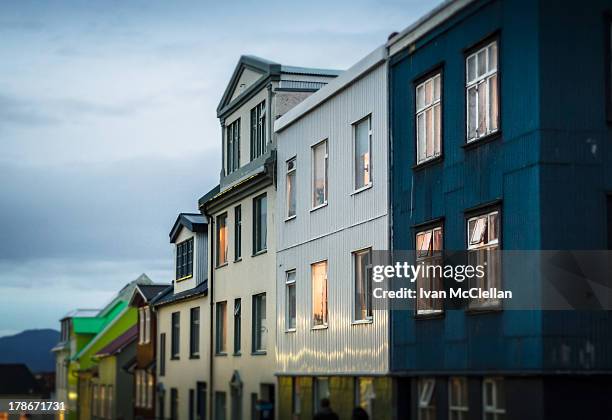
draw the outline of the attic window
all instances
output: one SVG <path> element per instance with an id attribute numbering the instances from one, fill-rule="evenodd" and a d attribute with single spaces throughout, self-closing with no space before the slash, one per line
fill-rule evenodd
<path id="1" fill-rule="evenodd" d="M 192 277 L 193 273 L 193 237 L 176 245 L 176 280 L 181 280 Z"/>
<path id="2" fill-rule="evenodd" d="M 265 153 L 266 145 L 266 104 L 264 100 L 252 109 L 251 110 L 251 130 L 250 146 L 251 148 L 250 155 L 251 161 Z"/>

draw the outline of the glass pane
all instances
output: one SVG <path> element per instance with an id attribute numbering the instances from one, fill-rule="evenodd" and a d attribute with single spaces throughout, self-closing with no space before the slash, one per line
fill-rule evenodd
<path id="1" fill-rule="evenodd" d="M 437 75 L 434 79 L 434 101 L 436 101 L 440 99 L 441 91 L 440 92 L 441 84 L 441 79 L 440 75 Z"/>
<path id="2" fill-rule="evenodd" d="M 431 104 L 432 103 L 433 91 L 433 85 L 431 79 L 425 83 L 425 104 L 426 106 Z"/>
<path id="3" fill-rule="evenodd" d="M 498 214 L 496 211 L 495 213 L 491 213 L 488 217 L 489 217 L 488 230 L 488 236 L 489 242 L 492 241 L 497 240 L 499 236 L 498 218 Z"/>
<path id="4" fill-rule="evenodd" d="M 421 85 L 417 87 L 416 95 L 417 101 L 417 110 L 419 110 L 423 108 L 425 103 L 424 94 L 424 87 L 425 86 Z"/>
<path id="5" fill-rule="evenodd" d="M 440 155 L 441 151 L 441 108 L 440 104 L 436 104 L 434 108 L 434 147 L 433 154 L 436 156 Z"/>
<path id="6" fill-rule="evenodd" d="M 355 126 L 355 142 L 354 149 L 355 161 L 354 165 L 355 171 L 355 189 L 363 187 L 369 184 L 370 178 L 370 167 L 369 169 L 370 162 L 369 139 L 369 127 L 370 123 L 368 118 Z"/>
<path id="7" fill-rule="evenodd" d="M 433 250 L 436 251 L 441 251 L 443 248 L 443 240 L 442 229 L 439 228 L 434 230 L 433 245 Z"/>
<path id="8" fill-rule="evenodd" d="M 326 173 L 325 175 L 326 167 L 325 159 L 326 151 L 326 141 L 313 148 L 313 204 L 313 208 L 326 202 Z"/>
<path id="9" fill-rule="evenodd" d="M 497 75 L 495 74 L 488 79 L 489 85 L 489 122 L 490 126 L 489 130 L 494 131 L 498 129 L 498 122 L 499 118 L 498 111 L 498 96 Z"/>
<path id="10" fill-rule="evenodd" d="M 476 137 L 477 105 L 477 91 L 476 87 L 471 87 L 468 91 L 468 139 L 472 139 Z"/>
<path id="11" fill-rule="evenodd" d="M 434 130 L 433 117 L 433 108 L 428 108 L 425 114 L 426 116 L 426 157 L 428 158 L 433 155 L 434 143 L 434 135 L 433 128 Z"/>
<path id="12" fill-rule="evenodd" d="M 487 133 L 487 86 L 486 81 L 478 83 L 478 134 L 477 132 L 478 137 L 482 136 Z"/>
<path id="13" fill-rule="evenodd" d="M 493 382 L 489 380 L 487 381 L 486 381 L 484 386 L 485 390 L 484 395 L 484 403 L 485 407 L 492 407 L 493 405 Z"/>
<path id="14" fill-rule="evenodd" d="M 473 55 L 467 58 L 467 82 L 469 83 L 475 79 L 476 77 L 476 57 L 477 56 Z"/>
<path id="15" fill-rule="evenodd" d="M 426 137 L 425 130 L 425 115 L 426 114 L 422 113 L 417 116 L 417 145 L 418 161 L 424 160 L 426 155 L 425 141 Z"/>
<path id="16" fill-rule="evenodd" d="M 287 328 L 296 328 L 296 294 L 295 283 L 292 283 L 287 286 Z"/>
<path id="17" fill-rule="evenodd" d="M 312 298 L 313 322 L 313 326 L 323 325 L 327 324 L 327 262 L 323 262 L 312 265 L 312 286 L 313 294 Z"/>
<path id="18" fill-rule="evenodd" d="M 477 73 L 478 77 L 479 77 L 485 74 L 487 70 L 486 51 L 486 49 L 482 49 L 484 50 L 479 51 L 477 55 L 477 65 L 478 69 Z"/>
<path id="19" fill-rule="evenodd" d="M 497 43 L 494 43 L 488 47 L 488 67 L 489 71 L 492 71 L 497 69 Z"/>
<path id="20" fill-rule="evenodd" d="M 287 175 L 287 217 L 293 217 L 296 213 L 296 199 L 295 180 L 296 176 L 295 172 L 291 172 L 291 173 Z"/>

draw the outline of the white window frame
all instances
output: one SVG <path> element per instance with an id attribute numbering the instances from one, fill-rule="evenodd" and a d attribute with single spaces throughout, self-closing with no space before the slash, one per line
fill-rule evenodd
<path id="1" fill-rule="evenodd" d="M 151 311 L 150 306 L 146 306 L 144 309 L 145 320 L 144 331 L 145 336 L 144 339 L 144 343 L 146 344 L 150 343 L 151 339 Z"/>
<path id="2" fill-rule="evenodd" d="M 356 264 L 358 255 L 366 253 L 370 253 L 370 264 L 372 264 L 372 246 L 358 249 L 351 252 L 352 273 L 353 303 L 353 324 L 369 323 L 373 322 L 373 296 L 370 295 L 369 302 L 366 298 L 366 313 L 369 305 L 370 307 L 370 314 L 362 319 L 357 319 L 357 309 L 355 300 L 356 294 L 357 270 Z M 365 281 L 368 282 L 368 272 L 366 268 L 365 277 L 366 275 Z M 371 284 L 372 280 L 371 276 L 369 280 L 370 284 L 370 292 L 372 289 L 373 285 Z M 367 283 L 366 286 L 366 294 L 367 292 Z"/>
<path id="3" fill-rule="evenodd" d="M 325 139 L 311 146 L 311 192 L 310 190 L 311 198 L 311 211 L 327 206 L 328 202 L 328 193 L 329 151 L 329 144 L 328 139 Z M 325 146 L 324 163 L 323 167 L 324 171 L 324 199 L 323 203 L 315 204 L 315 186 L 316 182 L 315 177 L 315 149 L 320 146 Z"/>
<path id="4" fill-rule="evenodd" d="M 312 299 L 311 306 L 311 317 L 312 329 L 324 329 L 328 327 L 329 319 L 329 288 L 328 279 L 329 265 L 328 260 L 321 260 L 315 262 L 311 264 L 311 287 L 312 291 L 311 298 Z M 314 296 L 315 291 L 314 284 L 314 267 L 321 264 L 325 264 L 325 276 L 324 280 L 325 296 L 325 308 L 324 321 L 320 324 L 316 324 L 314 318 L 315 314 L 314 301 Z"/>
<path id="5" fill-rule="evenodd" d="M 468 261 L 472 252 L 483 251 L 487 252 L 492 251 L 499 253 L 501 246 L 500 240 L 501 232 L 501 211 L 497 209 L 486 211 L 468 218 L 466 227 L 467 235 Z M 493 284 L 492 282 L 490 270 L 492 265 L 486 265 L 487 277 L 484 279 L 472 278 L 470 287 L 480 287 L 474 284 L 475 281 L 482 281 L 481 288 L 488 290 L 493 287 L 499 289 L 501 288 L 502 280 L 501 258 L 499 258 L 497 267 L 499 270 Z M 492 298 L 470 299 L 469 305 L 470 309 L 493 309 L 501 307 L 501 299 L 493 297 Z M 496 233 L 497 237 L 492 237 L 490 226 L 491 220 L 494 216 L 497 220 Z M 473 237 L 478 232 L 481 238 L 477 243 Z M 470 225 L 474 221 L 474 232 L 470 232 Z M 478 223 L 484 224 L 478 228 Z"/>
<path id="6" fill-rule="evenodd" d="M 292 269 L 285 272 L 285 332 L 295 332 L 297 326 L 297 288 L 296 290 L 297 285 L 296 281 L 297 277 L 296 269 Z M 290 325 L 289 302 L 289 291 L 290 287 L 294 289 L 294 293 L 296 310 L 296 317 L 295 324 L 292 328 Z M 292 272 L 294 275 L 292 280 L 289 279 L 289 276 Z"/>
<path id="7" fill-rule="evenodd" d="M 484 378 L 482 385 L 483 418 L 486 418 L 487 414 L 493 415 L 493 420 L 503 420 L 505 417 L 506 409 L 499 406 L 500 394 L 499 396 L 500 391 L 498 386 L 499 382 L 504 380 L 501 378 Z M 492 404 L 487 404 L 486 397 L 486 388 L 487 384 L 491 384 L 493 388 L 492 397 L 493 399 Z M 505 396 L 501 396 L 501 398 L 505 398 Z M 505 404 L 502 405 L 505 407 Z"/>
<path id="8" fill-rule="evenodd" d="M 296 218 L 297 212 L 297 193 L 296 189 L 297 175 L 297 157 L 295 156 L 286 161 L 286 184 L 285 188 L 286 192 L 286 221 Z M 294 206 L 294 214 L 290 214 L 290 203 L 291 197 L 289 187 L 289 181 L 291 176 L 293 176 L 293 182 L 291 185 L 291 189 L 295 201 Z"/>
<path id="9" fill-rule="evenodd" d="M 145 342 L 145 329 L 144 324 L 145 326 L 144 308 L 142 307 L 138 309 L 139 321 L 139 344 L 144 344 Z"/>
<path id="10" fill-rule="evenodd" d="M 499 44 L 497 38 L 468 55 L 465 60 L 466 84 L 466 137 L 467 143 L 473 142 L 499 131 L 501 117 L 500 112 L 500 100 L 499 63 Z M 486 126 L 483 134 L 478 135 L 479 107 L 479 98 L 478 89 L 482 83 L 486 88 L 486 101 L 487 103 L 485 121 Z M 475 136 L 470 136 L 470 120 L 469 91 L 475 87 L 476 91 L 476 103 L 475 107 L 476 117 L 476 121 Z M 497 103 L 495 105 L 497 109 L 497 119 L 495 128 L 491 128 L 492 125 L 490 119 L 493 108 L 490 99 L 490 85 L 492 77 L 496 78 Z M 486 70 L 482 75 L 478 76 L 478 54 L 484 52 L 485 56 L 485 62 Z M 494 69 L 489 69 L 489 55 L 490 47 L 494 47 L 496 51 L 496 60 Z M 475 59 L 475 78 L 469 80 L 469 63 L 471 59 Z"/>
<path id="11" fill-rule="evenodd" d="M 425 265 L 442 265 L 442 255 L 444 239 L 444 230 L 442 225 L 435 225 L 416 232 L 415 239 L 415 252 L 417 264 L 421 263 Z M 417 292 L 416 313 L 418 316 L 422 316 L 440 314 L 444 312 L 443 302 L 442 299 L 432 299 L 434 302 L 438 302 L 441 306 L 440 308 L 436 308 L 431 305 L 426 309 L 419 309 L 418 305 L 421 300 L 419 291 Z M 440 250 L 434 250 L 434 239 L 437 232 L 441 233 L 442 249 Z M 419 236 L 423 235 L 427 238 L 427 249 L 418 249 Z M 417 287 L 421 281 L 428 281 L 430 291 L 434 290 L 432 286 L 434 279 L 417 279 Z M 436 290 L 443 290 L 442 280 L 438 278 L 439 286 Z"/>
<path id="12" fill-rule="evenodd" d="M 442 71 L 439 70 L 425 80 L 419 83 L 415 88 L 415 107 L 416 149 L 417 165 L 424 163 L 442 156 L 442 144 L 443 140 L 442 135 L 443 128 L 442 119 Z M 428 157 L 427 142 L 427 135 L 427 112 L 430 111 L 432 116 L 431 125 L 432 123 L 431 131 L 433 149 Z M 426 147 L 422 158 L 421 156 L 421 131 L 419 125 L 419 117 L 423 116 L 425 138 L 422 144 Z M 431 102 L 425 104 L 425 91 L 427 84 L 431 84 Z M 439 119 L 439 133 L 436 129 L 436 111 L 438 111 Z M 419 100 L 419 91 L 423 91 L 423 103 L 420 107 Z M 438 82 L 437 97 L 436 96 L 436 81 Z"/>
<path id="13" fill-rule="evenodd" d="M 373 183 L 372 170 L 372 134 L 373 134 L 371 118 L 371 114 L 368 115 L 352 123 L 352 156 L 353 178 L 353 194 L 357 193 L 372 187 Z M 367 140 L 369 161 L 366 172 L 369 174 L 369 182 L 361 186 L 356 185 L 357 172 L 356 157 L 357 126 L 366 121 L 368 124 L 368 142 Z"/>
<path id="14" fill-rule="evenodd" d="M 465 377 L 450 377 L 448 383 L 448 393 L 449 419 L 467 420 L 469 412 L 469 394 L 467 378 Z M 464 398 L 460 398 L 462 395 L 453 398 L 453 390 L 452 381 L 457 379 L 461 384 L 462 390 L 460 391 L 465 394 Z M 454 400 L 460 401 L 463 399 L 465 400 L 466 405 L 453 405 Z"/>
<path id="15" fill-rule="evenodd" d="M 433 420 L 435 416 L 431 418 L 431 413 L 425 416 L 423 412 L 425 410 L 429 410 L 433 409 L 433 412 L 436 413 L 437 409 L 435 402 L 435 388 L 436 382 L 434 378 L 419 378 L 417 384 L 418 384 L 417 388 L 418 408 L 418 420 Z"/>

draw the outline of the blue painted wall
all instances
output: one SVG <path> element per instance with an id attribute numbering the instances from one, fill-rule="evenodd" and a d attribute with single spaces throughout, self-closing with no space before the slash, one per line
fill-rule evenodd
<path id="1" fill-rule="evenodd" d="M 507 250 L 568 249 L 605 249 L 605 191 L 612 191 L 612 161 L 609 149 L 610 127 L 606 122 L 604 86 L 604 10 L 611 7 L 610 1 L 594 0 L 581 3 L 547 0 L 498 0 L 476 2 L 421 39 L 412 53 L 403 52 L 392 58 L 390 69 L 391 108 L 393 244 L 395 250 L 414 249 L 414 225 L 444 217 L 444 245 L 447 250 L 466 249 L 465 210 L 501 199 L 502 221 L 502 248 Z M 392 315 L 392 370 L 417 372 L 536 372 L 547 369 L 602 369 L 611 367 L 610 350 L 611 318 L 604 313 L 576 313 L 525 311 L 506 311 L 474 314 L 459 310 L 448 310 L 441 319 L 417 319 L 409 311 L 395 311 Z M 465 50 L 496 32 L 499 42 L 499 58 L 501 134 L 499 138 L 466 148 L 465 139 Z M 414 81 L 437 66 L 443 68 L 443 158 L 439 163 L 415 169 Z M 581 363 L 579 355 L 588 338 L 597 348 L 598 355 L 588 367 Z M 539 281 L 535 273 L 532 279 L 502 279 L 513 287 L 531 287 Z M 570 344 L 572 361 L 560 361 L 560 344 Z"/>

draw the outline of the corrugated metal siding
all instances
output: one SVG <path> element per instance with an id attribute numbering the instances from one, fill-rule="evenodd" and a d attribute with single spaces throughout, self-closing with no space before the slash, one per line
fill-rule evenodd
<path id="1" fill-rule="evenodd" d="M 352 251 L 370 246 L 374 249 L 388 249 L 387 132 L 387 101 L 386 66 L 381 65 L 343 91 L 278 134 L 278 157 L 279 173 L 277 203 L 278 219 L 277 285 L 278 289 L 277 368 L 280 373 L 385 373 L 388 368 L 388 313 L 381 311 L 375 312 L 373 324 L 353 325 Z M 353 150 L 352 123 L 371 114 L 372 134 L 372 188 L 353 195 Z M 322 330 L 311 330 L 311 274 L 310 263 L 328 259 L 328 287 L 329 327 Z M 328 205 L 311 213 L 311 146 L 324 139 L 328 139 L 329 157 L 328 186 Z M 285 271 L 296 268 L 297 318 L 297 332 L 285 332 L 284 318 L 285 310 Z M 286 222 L 286 198 L 285 161 L 297 155 L 297 218 Z"/>
<path id="2" fill-rule="evenodd" d="M 197 232 L 196 235 L 196 255 L 197 261 L 196 266 L 196 285 L 200 284 L 207 279 L 208 255 L 208 251 L 207 232 Z"/>

